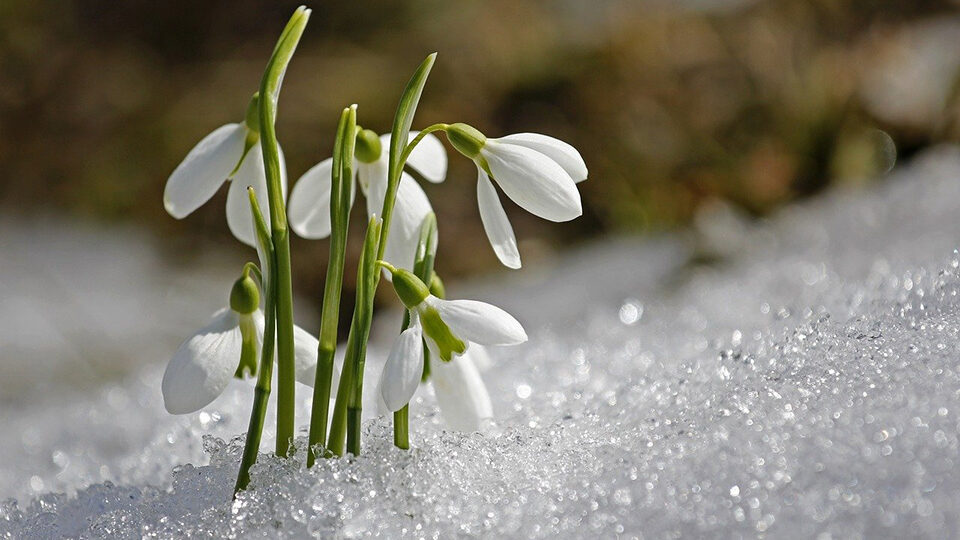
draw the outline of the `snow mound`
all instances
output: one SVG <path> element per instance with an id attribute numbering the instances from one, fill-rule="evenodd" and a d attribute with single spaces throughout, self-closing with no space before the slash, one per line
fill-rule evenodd
<path id="1" fill-rule="evenodd" d="M 252 475 L 252 489 L 231 500 L 244 427 L 249 405 L 249 387 L 237 383 L 205 412 L 183 417 L 165 417 L 157 394 L 162 363 L 148 365 L 135 376 L 83 395 L 18 408 L 16 423 L 4 415 L 4 432 L 22 435 L 1 451 L 0 486 L 23 499 L 54 488 L 69 492 L 0 504 L 0 537 L 334 537 L 441 538 L 472 535 L 496 537 L 790 537 L 953 537 L 960 534 L 960 371 L 960 238 L 960 150 L 944 148 L 929 152 L 867 192 L 839 192 L 788 210 L 760 226 L 724 227 L 726 236 L 681 234 L 648 242 L 622 240 L 588 248 L 555 263 L 550 271 L 460 287 L 453 295 L 484 298 L 519 314 L 532 336 L 525 346 L 494 351 L 495 363 L 485 374 L 495 406 L 496 422 L 485 434 L 444 432 L 428 387 L 412 403 L 413 451 L 392 448 L 390 422 L 373 418 L 366 422 L 362 456 L 322 462 L 311 471 L 303 468 L 303 449 L 290 461 L 263 454 Z M 109 465 L 95 460 L 110 433 L 145 433 L 118 443 Z M 49 468 L 24 472 L 15 460 L 27 450 L 51 459 Z M 367 371 L 378 373 L 376 349 Z"/>

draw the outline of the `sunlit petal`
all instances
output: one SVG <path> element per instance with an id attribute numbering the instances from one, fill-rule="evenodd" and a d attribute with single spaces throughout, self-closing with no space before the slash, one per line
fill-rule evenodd
<path id="1" fill-rule="evenodd" d="M 420 229 L 424 219 L 432 210 L 429 200 L 420 185 L 408 174 L 403 173 L 397 191 L 384 259 L 399 268 L 412 269 L 419 240 Z M 381 214 L 386 184 L 373 183 L 367 193 L 368 215 Z"/>
<path id="2" fill-rule="evenodd" d="M 575 182 L 580 182 L 586 179 L 588 175 L 587 167 L 581 155 L 572 145 L 550 136 L 534 133 L 518 133 L 495 139 L 499 142 L 523 146 L 542 153 L 559 164 Z"/>
<path id="3" fill-rule="evenodd" d="M 210 133 L 195 146 L 173 172 L 167 181 L 164 193 L 164 206 L 169 214 L 180 220 L 194 211 L 211 198 L 232 172 L 243 152 L 246 129 L 242 124 L 227 124 Z"/>
<path id="4" fill-rule="evenodd" d="M 303 384 L 313 387 L 315 382 L 318 354 L 319 341 L 310 333 L 298 326 L 294 324 L 294 344 L 296 380 Z M 339 379 L 339 373 L 335 366 L 332 380 L 335 381 Z"/>
<path id="5" fill-rule="evenodd" d="M 295 184 L 291 193 L 288 208 L 288 215 L 291 228 L 301 237 L 311 239 L 317 239 L 329 236 L 331 229 L 330 218 L 332 158 L 328 158 L 308 170 Z"/>
<path id="6" fill-rule="evenodd" d="M 531 213 L 545 219 L 558 222 L 568 221 L 582 215 L 580 196 L 575 183 L 562 167 L 545 155 L 529 148 L 512 144 L 499 143 L 493 140 L 488 140 L 481 153 L 488 163 L 492 176 L 510 199 Z"/>
<path id="7" fill-rule="evenodd" d="M 166 410 L 172 414 L 185 414 L 197 411 L 210 403 L 220 395 L 234 375 L 240 359 L 242 343 L 242 338 L 237 316 L 232 310 L 226 308 L 216 313 L 209 324 L 184 341 L 166 367 L 161 386 Z"/>
<path id="8" fill-rule="evenodd" d="M 427 180 L 433 183 L 444 182 L 448 165 L 448 158 L 445 148 L 439 138 L 430 133 L 425 136 L 411 152 L 406 163 L 418 172 Z M 420 133 L 417 131 L 410 131 L 410 141 Z M 389 149 L 389 135 L 387 137 L 385 148 Z"/>
<path id="9" fill-rule="evenodd" d="M 501 263 L 509 268 L 516 269 L 521 268 L 521 262 L 515 234 L 501 203 L 498 195 L 487 174 L 478 167 L 478 179 L 477 192 L 479 209 L 482 222 L 489 241 Z"/>
<path id="10" fill-rule="evenodd" d="M 427 298 L 426 302 L 435 308 L 444 322 L 449 326 L 451 330 L 458 338 L 484 345 L 510 345 L 522 343 L 527 340 L 527 336 L 521 324 L 511 315 L 500 308 L 487 303 L 474 300 L 447 300 L 439 299 L 431 295 Z"/>
<path id="11" fill-rule="evenodd" d="M 250 149 L 241 166 L 232 180 L 228 193 L 226 207 L 226 214 L 228 225 L 232 233 L 240 241 L 253 247 L 256 245 L 253 227 L 253 220 L 247 190 L 248 185 L 254 187 L 258 202 L 267 224 L 271 223 L 266 179 L 261 146 L 259 142 Z M 284 155 L 281 149 L 279 153 L 280 161 L 281 185 L 284 197 L 286 196 L 287 181 Z"/>
<path id="12" fill-rule="evenodd" d="M 389 411 L 394 412 L 404 407 L 410 400 L 416 391 L 423 373 L 423 344 L 421 328 L 418 322 L 413 321 L 409 328 L 403 331 L 396 339 L 382 371 L 380 385 L 381 396 Z"/>
<path id="13" fill-rule="evenodd" d="M 437 361 L 431 363 L 431 374 L 430 378 L 443 419 L 450 429 L 460 431 L 477 431 L 481 429 L 484 420 L 493 417 L 492 405 L 488 391 L 476 367 L 468 356 L 459 356 L 448 362 Z"/>

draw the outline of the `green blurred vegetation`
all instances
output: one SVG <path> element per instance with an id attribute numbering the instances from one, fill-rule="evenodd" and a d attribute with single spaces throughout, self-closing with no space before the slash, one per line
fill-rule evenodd
<path id="1" fill-rule="evenodd" d="M 563 225 L 546 224 L 507 203 L 527 263 L 563 244 L 615 231 L 650 231 L 687 223 L 703 203 L 723 198 L 756 216 L 833 184 L 857 182 L 886 171 L 893 161 L 935 143 L 956 138 L 960 23 L 956 3 L 944 0 L 618 1 L 363 1 L 314 3 L 312 21 L 285 81 L 277 127 L 292 181 L 330 152 L 339 109 L 357 102 L 363 126 L 388 132 L 396 100 L 411 70 L 431 50 L 440 54 L 415 123 L 466 121 L 493 137 L 522 130 L 547 133 L 571 142 L 585 155 L 591 178 L 582 184 L 585 218 Z M 229 238 L 223 215 L 224 192 L 184 222 L 166 216 L 161 201 L 164 180 L 199 138 L 221 124 L 240 120 L 278 33 L 297 2 L 93 1 L 5 0 L 0 5 L 0 207 L 9 212 L 55 211 L 104 220 L 135 221 L 155 230 L 172 253 L 192 253 Z M 497 265 L 485 241 L 476 207 L 474 166 L 453 155 L 447 183 L 428 187 L 442 230 L 440 269 L 446 276 Z M 294 240 L 295 274 L 304 293 L 319 294 L 327 244 Z"/>

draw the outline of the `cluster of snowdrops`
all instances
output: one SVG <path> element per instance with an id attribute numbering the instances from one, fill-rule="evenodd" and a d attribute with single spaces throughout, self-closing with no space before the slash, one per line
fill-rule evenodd
<path id="1" fill-rule="evenodd" d="M 307 460 L 360 452 L 363 374 L 375 292 L 381 278 L 390 281 L 406 312 L 403 326 L 384 365 L 377 388 L 381 408 L 394 414 L 394 444 L 409 449 L 408 405 L 421 382 L 431 382 L 443 419 L 452 430 L 476 430 L 493 414 L 490 399 L 477 367 L 487 362 L 484 346 L 519 344 L 528 338 L 519 321 L 498 307 L 474 300 L 446 300 L 443 285 L 433 269 L 438 240 L 436 220 L 426 194 L 408 168 L 428 182 L 444 182 L 448 157 L 438 134 L 444 134 L 452 147 L 477 165 L 477 201 L 483 225 L 495 254 L 507 268 L 521 267 L 516 239 L 494 183 L 518 206 L 544 219 L 559 222 L 574 219 L 582 213 L 577 183 L 588 177 L 583 159 L 571 145 L 546 135 L 523 133 L 492 139 L 465 123 L 437 124 L 411 132 L 415 110 L 436 55 L 430 55 L 417 69 L 401 96 L 391 133 L 380 135 L 358 124 L 356 104 L 341 111 L 332 155 L 300 176 L 287 201 L 287 174 L 274 126 L 282 78 L 311 13 L 304 6 L 296 10 L 280 37 L 243 121 L 220 126 L 197 144 L 170 176 L 163 195 L 166 210 L 181 220 L 209 200 L 228 181 L 226 218 L 234 237 L 257 250 L 259 263 L 245 263 L 229 294 L 229 304 L 180 346 L 168 365 L 161 383 L 165 406 L 173 415 L 195 412 L 213 401 L 233 378 L 256 377 L 254 400 L 236 490 L 245 489 L 259 448 L 268 399 L 275 385 L 277 409 L 277 455 L 288 456 L 294 433 L 295 382 L 313 387 Z M 307 239 L 330 238 L 330 255 L 324 287 L 319 338 L 293 324 L 289 230 Z M 365 198 L 369 217 L 358 268 L 356 299 L 340 374 L 334 367 L 349 218 L 358 185 Z"/>

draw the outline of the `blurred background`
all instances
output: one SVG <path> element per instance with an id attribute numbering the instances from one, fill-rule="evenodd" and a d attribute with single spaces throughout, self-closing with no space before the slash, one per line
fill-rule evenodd
<path id="1" fill-rule="evenodd" d="M 310 25 L 285 80 L 277 125 L 292 181 L 330 152 L 339 109 L 359 102 L 360 123 L 379 132 L 388 132 L 398 95 L 414 67 L 432 50 L 440 53 L 414 125 L 466 121 L 492 137 L 525 130 L 555 135 L 580 149 L 590 169 L 590 179 L 581 185 L 585 217 L 567 224 L 546 223 L 506 202 L 527 267 L 572 244 L 607 235 L 644 234 L 676 228 L 722 208 L 723 214 L 758 218 L 784 204 L 834 186 L 863 184 L 929 145 L 958 138 L 960 42 L 959 2 L 946 0 L 727 0 L 381 1 L 314 3 Z M 149 232 L 168 263 L 193 264 L 214 248 L 250 258 L 253 252 L 231 239 L 224 220 L 225 191 L 184 221 L 169 218 L 161 203 L 165 179 L 198 139 L 222 123 L 240 121 L 275 40 L 297 2 L 259 2 L 3 0 L 0 5 L 0 206 L 7 223 L 40 215 L 108 226 L 132 224 Z M 427 186 L 441 225 L 440 273 L 456 277 L 500 268 L 485 241 L 476 206 L 474 165 L 453 155 L 446 184 Z M 297 291 L 309 298 L 320 297 L 328 243 L 293 239 Z M 351 248 L 354 261 L 360 235 L 357 227 Z"/>

